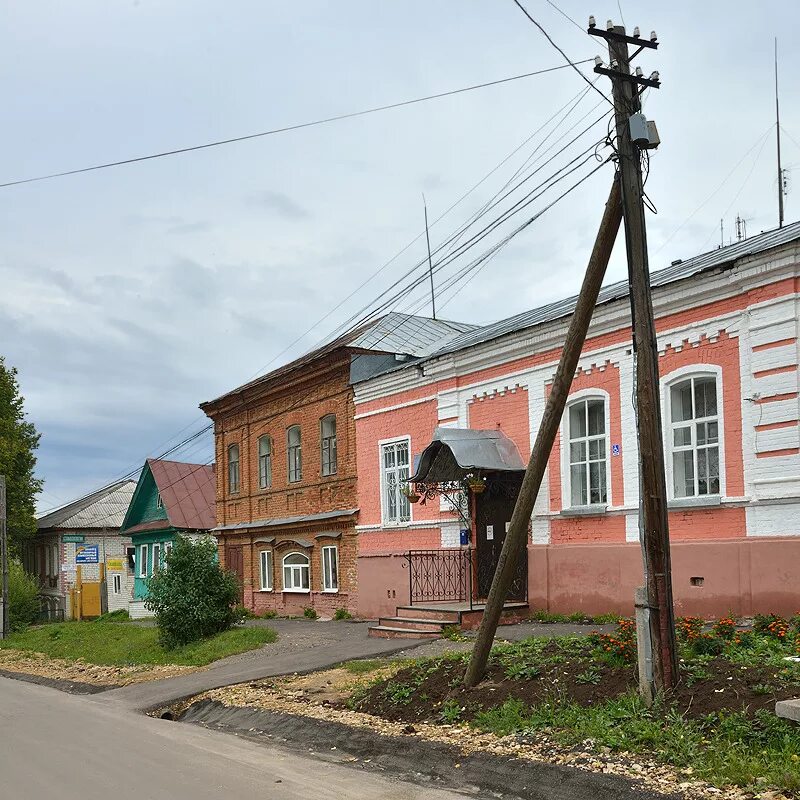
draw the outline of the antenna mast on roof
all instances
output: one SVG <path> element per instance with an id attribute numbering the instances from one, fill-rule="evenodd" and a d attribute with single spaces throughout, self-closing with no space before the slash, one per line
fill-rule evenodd
<path id="1" fill-rule="evenodd" d="M 784 216 L 784 197 L 785 193 L 784 180 L 784 172 L 781 166 L 781 150 L 780 127 L 779 102 L 778 91 L 778 51 L 777 38 L 776 36 L 774 47 L 775 77 L 775 89 L 776 123 L 777 155 L 778 179 L 778 200 L 779 228 L 783 228 Z"/>
<path id="2" fill-rule="evenodd" d="M 428 223 L 427 208 L 424 193 L 422 195 L 423 199 L 426 237 L 427 244 L 429 268 L 430 286 L 432 309 L 432 318 L 436 320 L 435 291 L 434 290 L 433 273 Z"/>

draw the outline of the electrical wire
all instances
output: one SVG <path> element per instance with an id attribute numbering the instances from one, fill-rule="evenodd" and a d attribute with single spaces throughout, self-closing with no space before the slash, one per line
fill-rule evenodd
<path id="1" fill-rule="evenodd" d="M 603 167 L 609 161 L 607 159 L 581 178 L 543 208 L 482 254 L 462 270 L 462 278 L 471 273 L 474 277 L 478 270 L 489 261 L 516 236 L 526 229 L 534 222 Z M 179 482 L 185 481 L 188 477 L 198 471 L 211 465 L 211 461 L 204 464 L 196 465 L 195 469 L 180 479 L 158 488 L 164 491 Z M 384 332 L 380 339 L 373 345 L 378 344 L 401 326 L 405 320 L 400 320 L 396 326 Z M 306 398 L 299 396 L 292 407 L 293 408 Z M 352 363 L 356 362 L 363 354 L 358 353 L 353 357 Z M 197 486 L 188 496 L 195 494 L 203 488 Z M 103 520 L 99 518 L 94 520 L 95 524 Z M 448 287 L 456 285 L 455 281 L 451 282 Z M 104 518 L 111 517 L 109 512 Z M 454 298 L 450 297 L 448 303 Z"/>
<path id="2" fill-rule="evenodd" d="M 546 0 L 546 2 L 560 14 L 577 28 L 582 33 L 586 33 L 585 29 L 570 16 L 559 7 L 556 3 L 551 0 Z"/>
<path id="3" fill-rule="evenodd" d="M 466 92 L 502 84 L 566 68 L 565 64 L 539 70 L 417 98 L 341 114 L 302 123 L 294 124 L 255 133 L 179 148 L 159 152 L 95 165 L 0 183 L 0 188 L 4 188 L 79 174 L 192 152 L 245 141 L 363 116 L 455 95 Z M 584 59 L 574 63 L 568 59 L 570 65 L 577 70 L 575 63 L 586 63 L 592 59 Z"/>
<path id="4" fill-rule="evenodd" d="M 608 102 L 613 107 L 612 101 L 593 83 L 578 69 L 575 62 L 572 62 L 566 54 L 555 42 L 539 22 L 535 20 L 519 0 L 512 0 L 525 15 L 541 32 L 549 42 L 564 58 L 580 77 Z"/>

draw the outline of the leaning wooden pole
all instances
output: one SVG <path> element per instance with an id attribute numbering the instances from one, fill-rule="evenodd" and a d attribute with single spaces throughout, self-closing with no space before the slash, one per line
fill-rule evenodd
<path id="1" fill-rule="evenodd" d="M 622 208 L 619 175 L 615 176 L 570 324 L 559 363 L 507 533 L 499 558 L 476 641 L 464 680 L 465 686 L 473 687 L 483 678 L 501 613 L 515 574 L 517 554 L 528 552 L 525 546 L 532 512 L 561 420 L 569 392 L 605 273 L 622 219 Z"/>

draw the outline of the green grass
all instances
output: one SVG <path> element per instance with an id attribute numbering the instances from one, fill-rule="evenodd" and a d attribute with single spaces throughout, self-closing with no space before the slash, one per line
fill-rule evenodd
<path id="1" fill-rule="evenodd" d="M 224 657 L 254 649 L 277 640 L 277 632 L 268 628 L 234 628 L 212 637 L 171 650 L 166 650 L 158 644 L 158 628 L 140 626 L 122 622 L 68 622 L 27 629 L 0 642 L 0 648 L 40 652 L 52 657 L 74 661 L 80 659 L 92 664 L 117 666 L 170 664 L 179 665 L 202 666 Z"/>
<path id="2" fill-rule="evenodd" d="M 385 666 L 388 662 L 377 659 L 365 659 L 363 660 L 357 660 L 346 662 L 341 665 L 343 669 L 352 674 L 367 674 L 375 671 Z"/>
<path id="3" fill-rule="evenodd" d="M 715 713 L 699 719 L 687 719 L 672 709 L 658 706 L 648 710 L 635 692 L 597 705 L 586 707 L 572 703 L 552 702 L 529 708 L 519 700 L 508 700 L 501 705 L 478 714 L 473 723 L 476 728 L 503 736 L 515 733 L 532 734 L 543 730 L 562 745 L 575 746 L 591 738 L 595 746 L 641 753 L 658 753 L 660 759 L 680 769 L 691 767 L 695 776 L 721 787 L 732 785 L 760 791 L 770 786 L 797 792 L 800 787 L 800 728 L 768 711 L 759 711 L 751 717 L 739 712 Z"/>

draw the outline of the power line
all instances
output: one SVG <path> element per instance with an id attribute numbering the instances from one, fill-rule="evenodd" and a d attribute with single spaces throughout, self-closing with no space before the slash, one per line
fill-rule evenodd
<path id="1" fill-rule="evenodd" d="M 346 113 L 302 123 L 285 126 L 265 131 L 155 153 L 86 167 L 63 171 L 1 183 L 0 188 L 4 188 L 63 177 L 125 165 L 182 154 L 302 129 L 407 106 L 492 86 L 498 85 L 563 69 L 567 65 L 560 65 L 518 75 L 417 98 Z M 592 59 L 584 59 L 575 63 L 586 63 Z M 570 65 L 577 69 L 572 61 L 568 60 Z"/>
<path id="2" fill-rule="evenodd" d="M 560 14 L 577 28 L 582 32 L 580 33 L 586 33 L 585 29 L 580 25 L 570 16 L 551 0 L 546 0 L 546 2 Z"/>
<path id="3" fill-rule="evenodd" d="M 613 105 L 610 99 L 591 81 L 577 68 L 576 63 L 583 63 L 571 61 L 564 51 L 559 47 L 539 22 L 534 19 L 523 5 L 517 0 L 512 0 L 525 15 L 541 32 L 549 42 L 564 58 L 580 77 L 610 104 Z"/>
<path id="4" fill-rule="evenodd" d="M 576 188 L 602 168 L 607 161 L 604 161 L 580 179 L 542 209 L 520 225 L 502 240 L 491 247 L 460 271 L 459 275 L 453 276 L 440 288 L 439 293 L 454 286 L 471 272 L 474 276 L 479 268 L 490 260 L 517 235 L 523 231 Z M 197 466 L 186 475 L 160 488 L 164 490 L 202 469 L 211 465 L 213 460 Z M 398 329 L 403 324 L 404 320 L 399 320 L 396 324 L 385 331 L 375 344 L 378 344 Z M 283 409 L 281 415 L 291 410 L 304 400 L 304 396 L 299 396 L 289 409 Z M 97 523 L 110 517 L 110 513 L 93 521 Z M 420 307 L 429 301 L 426 297 L 417 302 Z M 202 487 L 197 487 L 188 494 L 193 495 L 200 491 Z M 359 353 L 354 356 L 352 364 L 356 362 L 363 354 Z M 404 290 L 396 296 L 406 296 L 408 292 Z M 214 427 L 212 423 L 208 428 Z M 454 295 L 448 301 L 453 299 Z"/>
<path id="5" fill-rule="evenodd" d="M 775 125 L 774 121 L 736 163 L 712 193 L 699 205 L 689 215 L 667 238 L 654 253 L 654 255 L 660 253 L 666 246 L 684 227 L 701 210 L 713 199 L 745 160 L 762 142 L 769 134 Z"/>
<path id="6" fill-rule="evenodd" d="M 524 140 L 441 214 L 434 220 L 433 226 L 439 222 L 468 196 L 481 185 L 568 107 L 585 96 L 588 90 L 584 89 L 562 106 L 535 131 Z M 420 233 L 361 284 L 302 334 L 257 371 L 249 380 L 256 378 L 309 333 L 382 272 L 421 238 Z M 329 334 L 328 339 L 334 338 L 337 334 L 347 329 L 352 329 L 365 322 L 367 318 L 363 316 L 367 309 L 399 283 L 414 272 L 418 268 L 417 264 L 386 290 Z M 457 237 L 461 236 L 469 227 L 489 210 L 498 196 L 519 173 L 518 169 L 503 186 L 478 212 L 468 219 L 467 223 L 459 226 L 454 234 L 434 251 L 438 253 Z M 213 424 L 205 424 L 202 428 L 161 453 L 152 457 L 161 459 L 177 451 L 213 428 Z M 101 491 L 120 481 L 135 477 L 142 470 L 139 463 L 94 492 Z M 411 287 L 403 289 L 383 303 L 379 310 L 385 309 L 389 305 L 396 301 L 397 297 L 416 287 L 412 283 Z M 567 113 L 534 150 L 532 156 L 564 121 L 575 106 L 574 104 Z M 172 437 L 164 442 L 165 445 L 196 423 L 192 422 Z M 587 113 L 566 131 L 568 133 L 588 115 Z M 571 142 L 556 153 L 553 159 L 569 146 Z M 354 322 L 360 316 L 362 321 Z M 529 155 L 523 167 L 530 159 Z M 545 155 L 546 150 L 537 161 Z"/>

